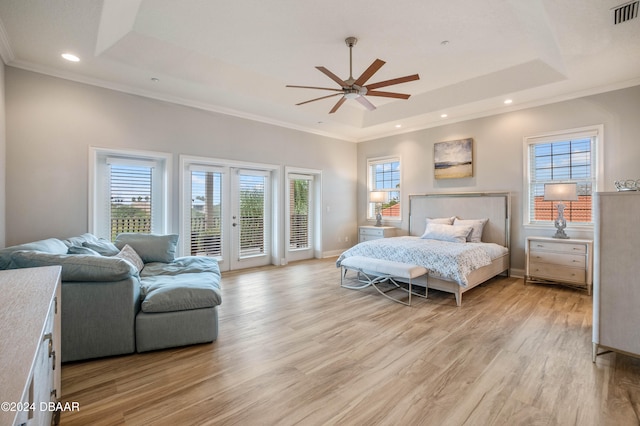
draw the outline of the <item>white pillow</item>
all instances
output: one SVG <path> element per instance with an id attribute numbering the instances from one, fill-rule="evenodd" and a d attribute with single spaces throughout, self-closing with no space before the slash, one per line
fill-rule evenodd
<path id="1" fill-rule="evenodd" d="M 453 225 L 456 226 L 469 227 L 473 228 L 471 232 L 467 237 L 467 242 L 480 243 L 482 240 L 483 229 L 488 220 L 487 218 L 483 219 L 462 220 L 462 219 L 455 218 Z"/>
<path id="2" fill-rule="evenodd" d="M 468 236 L 472 230 L 471 227 L 447 225 L 445 224 L 429 223 L 426 228 L 425 233 L 420 237 L 424 239 L 430 239 L 460 243 L 465 243 Z"/>
<path id="3" fill-rule="evenodd" d="M 139 273 L 144 267 L 144 262 L 133 248 L 126 243 L 119 253 L 111 257 L 116 257 L 121 258 L 130 263 L 136 268 Z"/>
<path id="4" fill-rule="evenodd" d="M 456 217 L 455 216 L 453 217 L 433 218 L 426 218 L 426 226 L 430 223 L 452 225 Z"/>

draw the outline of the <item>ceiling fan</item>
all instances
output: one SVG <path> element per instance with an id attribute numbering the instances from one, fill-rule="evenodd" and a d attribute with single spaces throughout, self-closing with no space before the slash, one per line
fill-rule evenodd
<path id="1" fill-rule="evenodd" d="M 327 90 L 338 92 L 333 94 L 313 99 L 296 104 L 301 105 L 312 102 L 336 96 L 343 95 L 329 112 L 330 114 L 336 112 L 341 105 L 348 99 L 354 99 L 360 103 L 369 110 L 375 110 L 376 108 L 365 96 L 375 96 L 402 99 L 408 99 L 411 95 L 401 93 L 378 91 L 376 89 L 419 79 L 419 75 L 416 74 L 384 81 L 367 85 L 364 84 L 386 63 L 378 58 L 355 80 L 352 75 L 352 48 L 357 42 L 357 37 L 347 37 L 345 42 L 349 48 L 350 64 L 350 77 L 346 80 L 342 80 L 323 66 L 317 66 L 316 68 L 334 81 L 341 87 L 340 89 L 332 88 L 310 86 L 288 85 L 285 87 Z"/>

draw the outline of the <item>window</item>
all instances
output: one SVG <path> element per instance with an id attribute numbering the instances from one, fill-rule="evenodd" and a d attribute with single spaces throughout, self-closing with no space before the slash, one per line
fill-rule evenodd
<path id="1" fill-rule="evenodd" d="M 396 157 L 390 158 L 381 158 L 368 160 L 368 184 L 369 192 L 374 191 L 383 192 L 386 200 L 376 207 L 376 203 L 372 202 L 368 202 L 367 218 L 372 220 L 375 219 L 376 209 L 379 208 L 383 219 L 390 220 L 401 220 L 401 184 L 400 159 Z M 369 200 L 369 193 L 366 198 Z"/>
<path id="2" fill-rule="evenodd" d="M 311 248 L 312 238 L 312 225 L 311 196 L 313 176 L 309 175 L 288 174 L 289 188 L 288 192 L 289 196 L 289 206 L 288 210 L 289 216 L 289 250 L 304 250 Z"/>
<path id="3" fill-rule="evenodd" d="M 90 220 L 90 231 L 98 236 L 113 241 L 119 233 L 127 232 L 146 233 L 167 233 L 167 164 L 170 160 L 169 155 L 97 149 L 92 149 L 92 172 Z"/>
<path id="4" fill-rule="evenodd" d="M 190 242 L 190 255 L 207 256 L 222 258 L 222 240 L 223 236 L 222 227 L 222 193 L 224 174 L 223 170 L 211 166 L 207 167 L 191 165 L 189 169 L 190 185 L 190 203 L 189 207 L 190 215 L 190 227 L 187 236 Z"/>
<path id="5" fill-rule="evenodd" d="M 557 202 L 544 201 L 544 185 L 548 183 L 576 183 L 578 190 L 578 200 L 565 202 L 564 216 L 569 224 L 578 225 L 592 225 L 592 194 L 597 190 L 597 180 L 599 172 L 598 163 L 598 146 L 601 142 L 602 128 L 598 127 L 579 129 L 541 136 L 525 138 L 525 152 L 526 170 L 528 171 L 526 193 L 525 224 L 536 225 L 544 225 L 551 224 L 557 215 Z"/>

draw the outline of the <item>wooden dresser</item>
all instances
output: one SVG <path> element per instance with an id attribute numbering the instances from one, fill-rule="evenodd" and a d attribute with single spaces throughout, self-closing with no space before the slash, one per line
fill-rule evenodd
<path id="1" fill-rule="evenodd" d="M 585 289 L 591 295 L 593 262 L 593 244 L 592 240 L 572 239 L 559 239 L 547 237 L 528 237 L 525 248 L 526 256 L 526 268 L 525 283 L 530 282 L 542 283 L 549 282 L 569 285 Z"/>
<path id="2" fill-rule="evenodd" d="M 640 192 L 616 192 L 596 193 L 594 197 L 595 237 L 595 259 L 593 321 L 593 361 L 595 361 L 599 349 L 610 350 L 640 357 L 640 279 L 638 259 L 640 242 Z"/>
<path id="3" fill-rule="evenodd" d="M 57 417 L 56 404 L 61 394 L 60 308 L 61 292 L 60 275 L 62 269 L 58 266 L 0 271 L 0 292 L 2 292 L 2 304 L 0 308 L 0 401 L 3 405 L 0 411 L 0 425 L 50 425 Z"/>

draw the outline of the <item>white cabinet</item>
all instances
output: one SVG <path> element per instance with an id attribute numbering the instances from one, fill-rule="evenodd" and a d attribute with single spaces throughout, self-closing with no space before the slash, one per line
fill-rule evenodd
<path id="1" fill-rule="evenodd" d="M 593 360 L 595 361 L 599 348 L 625 353 L 640 357 L 640 274 L 638 258 L 640 243 L 640 192 L 609 192 L 594 194 L 595 238 L 595 259 L 593 321 Z"/>
<path id="2" fill-rule="evenodd" d="M 586 289 L 590 295 L 592 284 L 593 244 L 592 240 L 570 239 L 559 239 L 547 237 L 528 237 L 525 248 L 526 256 L 526 268 L 525 283 L 529 281 L 539 283 L 550 282 L 570 285 Z"/>
<path id="3" fill-rule="evenodd" d="M 393 237 L 396 236 L 397 228 L 388 226 L 382 226 L 378 227 L 374 226 L 359 226 L 359 242 L 361 242 L 383 238 Z"/>
<path id="4" fill-rule="evenodd" d="M 0 411 L 0 425 L 49 425 L 57 419 L 56 404 L 61 394 L 60 383 L 61 379 L 60 324 L 60 301 L 61 297 L 60 274 L 61 268 L 57 266 L 0 271 L 0 290 L 3 296 L 0 312 L 0 340 L 2 347 L 0 354 L 0 398 L 4 408 Z"/>

